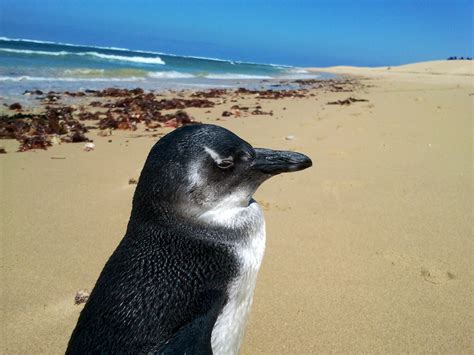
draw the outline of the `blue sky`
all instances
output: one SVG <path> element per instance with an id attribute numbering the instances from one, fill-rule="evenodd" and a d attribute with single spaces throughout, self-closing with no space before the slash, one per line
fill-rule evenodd
<path id="1" fill-rule="evenodd" d="M 181 0 L 166 1 L 150 0 L 0 0 L 0 36 L 106 46 L 114 46 L 165 52 L 184 55 L 204 56 L 238 60 L 306 66 L 353 65 L 394 65 L 427 60 L 444 59 L 451 55 L 464 56 L 473 56 L 473 1 L 457 0 L 362 0 L 358 1 L 338 0 L 261 0 L 247 1 L 223 0 L 219 1 Z"/>

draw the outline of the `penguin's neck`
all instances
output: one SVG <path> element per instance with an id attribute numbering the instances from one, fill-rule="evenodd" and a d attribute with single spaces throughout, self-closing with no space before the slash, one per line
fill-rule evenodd
<path id="1" fill-rule="evenodd" d="M 242 343 L 245 329 L 251 307 L 258 273 L 263 257 L 265 246 L 265 223 L 262 211 L 253 198 L 247 206 L 227 206 L 212 210 L 200 216 L 203 222 L 233 230 L 233 234 L 240 237 L 231 241 L 231 249 L 239 263 L 239 270 L 236 276 L 229 285 L 227 291 L 228 300 L 218 317 L 212 333 L 212 348 L 214 354 L 237 354 Z"/>
<path id="2" fill-rule="evenodd" d="M 260 209 L 256 201 L 252 198 L 238 194 L 233 194 L 223 199 L 213 206 L 203 211 L 199 212 L 196 216 L 199 221 L 208 225 L 233 229 L 250 226 L 255 217 L 261 215 Z"/>

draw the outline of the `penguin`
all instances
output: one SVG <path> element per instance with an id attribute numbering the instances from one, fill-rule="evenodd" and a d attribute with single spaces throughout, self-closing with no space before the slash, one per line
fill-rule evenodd
<path id="1" fill-rule="evenodd" d="M 229 130 L 215 125 L 197 124 L 183 126 L 164 136 L 152 147 L 140 176 L 133 198 L 132 209 L 125 236 L 105 265 L 70 337 L 66 354 L 102 353 L 179 354 L 237 354 L 240 348 L 251 305 L 258 272 L 263 257 L 265 245 L 265 221 L 259 205 L 252 197 L 257 188 L 267 179 L 280 173 L 298 171 L 312 166 L 311 158 L 299 153 L 259 148 L 254 148 Z"/>

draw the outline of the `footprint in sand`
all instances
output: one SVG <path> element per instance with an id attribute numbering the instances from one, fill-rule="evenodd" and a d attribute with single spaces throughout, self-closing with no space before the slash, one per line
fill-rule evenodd
<path id="1" fill-rule="evenodd" d="M 434 284 L 439 284 L 448 281 L 456 279 L 456 278 L 455 274 L 449 271 L 444 272 L 444 271 L 439 270 L 436 272 L 432 272 L 426 268 L 422 267 L 420 271 L 421 276 L 424 280 L 425 281 Z"/>
<path id="2" fill-rule="evenodd" d="M 420 274 L 423 279 L 427 282 L 434 284 L 438 284 L 439 282 L 436 281 L 436 277 L 435 276 L 431 274 L 431 272 L 423 267 L 422 267 L 420 271 Z"/>
<path id="3" fill-rule="evenodd" d="M 376 255 L 380 255 L 389 261 L 391 265 L 405 270 L 408 274 L 412 275 L 417 274 L 422 281 L 435 285 L 439 285 L 456 279 L 458 277 L 452 272 L 443 268 L 443 265 L 437 265 L 440 263 L 431 263 L 428 261 L 423 261 L 417 256 L 378 253 L 377 251 Z M 429 267 L 423 266 L 417 268 L 413 266 L 417 265 L 422 265 L 431 264 Z"/>

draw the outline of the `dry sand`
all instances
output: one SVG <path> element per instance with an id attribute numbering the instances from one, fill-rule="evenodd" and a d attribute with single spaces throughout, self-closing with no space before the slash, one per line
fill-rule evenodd
<path id="1" fill-rule="evenodd" d="M 449 85 L 454 83 L 470 86 L 474 85 L 474 61 L 470 60 L 441 60 L 437 61 L 423 62 L 392 67 L 388 66 L 382 67 L 371 67 L 373 68 L 363 67 L 339 66 L 324 68 L 307 68 L 311 71 L 339 74 L 347 74 L 353 76 L 372 78 L 386 78 L 392 81 L 404 81 L 406 82 L 421 81 L 432 84 L 440 84 Z"/>
<path id="2" fill-rule="evenodd" d="M 327 69 L 333 72 L 358 75 L 367 87 L 355 93 L 335 93 L 314 91 L 317 96 L 299 99 L 259 100 L 264 110 L 274 109 L 275 115 L 216 120 L 231 103 L 211 109 L 187 109 L 199 120 L 223 125 L 256 146 L 302 151 L 313 158 L 314 167 L 299 173 L 278 176 L 264 184 L 255 196 L 264 208 L 267 222 L 267 250 L 257 285 L 253 309 L 241 354 L 373 353 L 427 352 L 474 353 L 473 340 L 472 126 L 474 91 L 472 72 L 465 71 L 465 62 L 442 62 L 387 69 Z M 131 132 L 119 132 L 110 138 L 95 137 L 96 151 L 85 153 L 81 144 L 64 144 L 48 150 L 1 155 L 2 315 L 1 353 L 63 353 L 82 306 L 73 305 L 75 291 L 92 288 L 105 262 L 123 236 L 129 215 L 134 186 L 128 184 L 129 178 L 137 178 L 154 138 L 136 138 Z M 348 106 L 326 105 L 327 100 L 346 99 L 349 95 L 370 100 Z M 0 144 L 11 151 L 17 143 L 4 141 Z M 243 99 L 240 104 L 254 104 L 256 99 Z"/>

